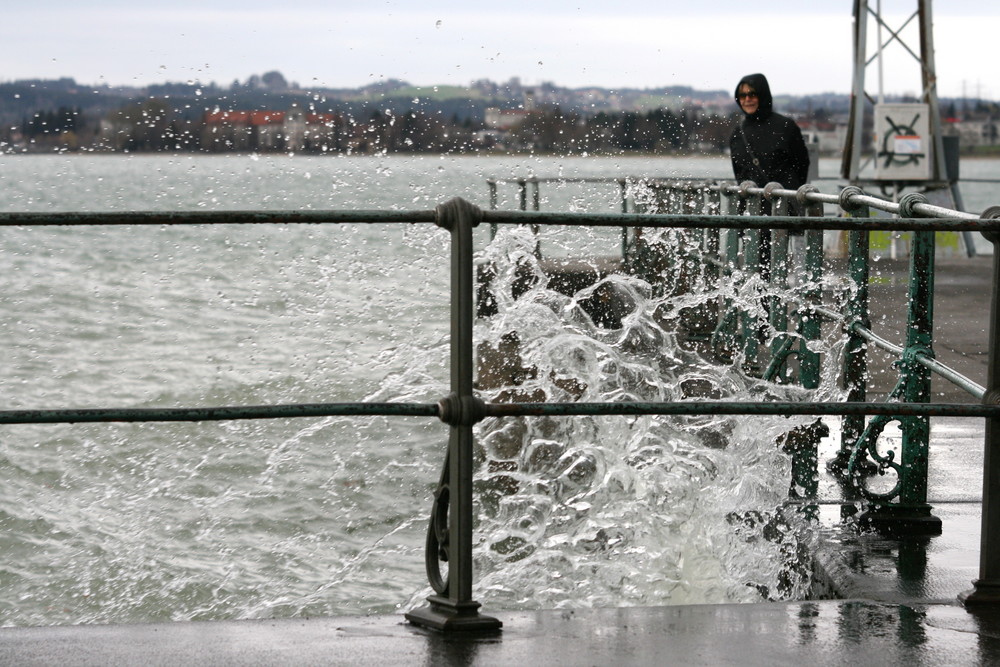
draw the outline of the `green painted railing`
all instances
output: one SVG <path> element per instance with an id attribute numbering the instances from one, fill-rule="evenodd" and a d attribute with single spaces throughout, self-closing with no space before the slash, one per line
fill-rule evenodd
<path id="1" fill-rule="evenodd" d="M 832 196 L 809 184 L 793 192 L 774 182 L 761 188 L 750 182 L 740 184 L 694 179 L 616 179 L 602 181 L 619 187 L 623 211 L 628 210 L 631 194 L 633 211 L 685 217 L 686 243 L 655 246 L 647 242 L 640 226 L 623 227 L 623 269 L 652 283 L 676 280 L 679 272 L 663 271 L 691 259 L 706 288 L 714 286 L 722 274 L 761 277 L 776 294 L 765 298 L 766 323 L 728 301 L 719 305 L 719 316 L 710 335 L 711 350 L 728 349 L 738 351 L 746 371 L 768 381 L 796 382 L 809 389 L 820 386 L 820 358 L 808 344 L 819 339 L 823 321 L 839 323 L 848 341 L 842 370 L 849 401 L 867 401 L 867 348 L 872 345 L 898 356 L 899 380 L 886 401 L 915 403 L 929 400 L 931 373 L 937 374 L 981 400 L 985 388 L 934 360 L 932 315 L 935 230 L 970 233 L 964 222 L 978 220 L 980 216 L 930 205 L 921 194 L 912 193 L 895 203 L 866 194 L 852 186 Z M 850 493 L 869 503 L 861 521 L 887 531 L 940 532 L 940 523 L 927 503 L 928 416 L 880 414 L 866 424 L 864 414 L 845 415 L 840 453 L 827 465 Z M 868 312 L 869 234 L 882 230 L 913 231 L 905 346 L 895 346 L 872 333 Z M 848 275 L 853 285 L 843 312 L 820 305 L 824 261 L 824 230 L 848 230 Z M 489 180 L 491 207 L 497 204 L 497 183 L 516 183 L 520 191 L 520 209 L 526 212 L 528 187 L 532 187 L 534 211 L 539 209 L 541 183 L 564 182 L 559 179 L 529 179 Z M 808 491 L 817 488 L 814 451 L 799 450 L 793 464 L 795 485 Z M 885 427 L 895 420 L 902 428 L 901 457 L 880 453 L 876 444 Z M 873 473 L 894 472 L 898 483 L 889 491 L 873 492 L 866 486 Z M 802 261 L 790 269 L 790 242 L 797 234 L 803 239 Z M 828 219 L 818 225 L 804 218 L 823 218 L 827 204 L 848 224 L 839 227 Z M 766 325 L 777 332 L 768 349 L 762 349 L 760 330 Z M 763 225 L 749 224 L 747 216 L 757 217 L 767 208 L 774 212 Z M 901 217 L 892 220 L 870 218 L 873 209 Z M 794 295 L 788 290 L 793 271 L 802 286 Z M 932 219 L 956 224 L 928 228 Z M 565 181 L 592 184 L 602 179 L 590 178 Z M 794 208 L 803 218 L 787 215 Z M 746 224 L 734 225 L 733 215 Z"/>
<path id="2" fill-rule="evenodd" d="M 848 273 L 853 284 L 844 314 L 819 306 L 818 287 L 786 305 L 774 296 L 768 304 L 769 324 L 778 333 L 769 350 L 760 350 L 754 320 L 744 311 L 742 329 L 734 333 L 724 317 L 715 334 L 739 338 L 748 368 L 761 368 L 763 379 L 788 381 L 794 378 L 783 370 L 794 353 L 800 362 L 796 380 L 809 389 L 819 385 L 819 357 L 810 351 L 807 343 L 819 337 L 821 319 L 839 321 L 848 339 L 843 371 L 849 401 L 867 400 L 867 347 L 872 344 L 898 356 L 899 380 L 885 401 L 915 403 L 929 401 L 931 374 L 936 373 L 981 400 L 985 389 L 933 359 L 933 292 L 935 228 L 930 230 L 929 220 L 975 220 L 978 216 L 929 205 L 923 196 L 913 192 L 896 203 L 869 196 L 856 187 L 845 189 L 833 198 L 808 185 L 793 193 L 774 183 L 759 189 L 752 183 L 734 185 L 681 182 L 657 182 L 648 186 L 657 194 L 655 201 L 673 212 L 698 210 L 760 213 L 766 200 L 779 218 L 793 205 L 808 217 L 824 216 L 823 203 L 835 203 L 837 211 L 855 221 L 849 227 Z M 938 534 L 942 527 L 939 519 L 934 517 L 927 502 L 928 453 L 930 433 L 928 415 L 876 415 L 866 423 L 864 415 L 845 415 L 840 452 L 827 467 L 840 478 L 846 488 L 868 503 L 868 510 L 860 517 L 862 522 L 882 530 Z M 910 229 L 913 233 L 910 257 L 909 299 L 904 347 L 893 346 L 871 332 L 868 312 L 869 254 L 868 241 L 871 209 L 925 222 Z M 744 274 L 759 275 L 780 293 L 788 290 L 789 231 L 777 227 L 767 235 L 752 228 L 740 239 L 741 230 L 729 228 L 724 244 L 728 250 L 726 270 L 741 268 Z M 824 266 L 822 231 L 810 229 L 803 219 L 800 232 L 805 235 L 803 285 L 818 286 Z M 887 424 L 899 422 L 903 436 L 897 461 L 893 452 L 881 453 L 876 445 Z M 894 472 L 897 483 L 888 491 L 874 492 L 866 485 L 874 473 Z M 795 478 L 808 482 L 816 476 L 810 464 L 795 460 Z M 793 311 L 794 329 L 789 329 L 789 307 Z M 815 481 L 802 485 L 807 489 L 816 489 Z M 815 456 L 813 452 L 801 451 L 801 457 Z M 716 230 L 705 230 L 705 235 L 714 236 Z"/>
<path id="3" fill-rule="evenodd" d="M 427 599 L 429 604 L 405 615 L 412 623 L 445 631 L 460 630 L 497 631 L 501 624 L 497 619 L 481 614 L 472 594 L 473 476 L 473 426 L 488 416 L 686 414 L 737 414 L 874 416 L 927 418 L 931 416 L 983 417 L 987 419 L 987 461 L 984 485 L 984 536 L 981 578 L 967 603 L 1000 601 L 1000 508 L 998 494 L 988 495 L 990 485 L 1000 489 L 1000 425 L 1000 314 L 994 304 L 991 334 L 989 387 L 981 405 L 930 404 L 927 392 L 905 392 L 902 402 L 875 404 L 856 399 L 863 390 L 863 372 L 855 381 L 855 394 L 847 403 L 771 403 L 704 401 L 653 403 L 574 403 L 512 404 L 486 403 L 473 393 L 474 361 L 475 276 L 473 258 L 473 228 L 481 223 L 675 229 L 680 230 L 727 230 L 731 236 L 742 229 L 753 244 L 769 229 L 777 239 L 782 231 L 818 232 L 824 229 L 840 229 L 863 235 L 870 229 L 924 231 L 934 230 L 983 231 L 995 244 L 1000 242 L 1000 220 L 963 216 L 931 221 L 917 216 L 928 214 L 924 204 L 911 202 L 898 219 L 837 218 L 682 214 L 643 215 L 629 214 L 602 215 L 516 211 L 484 211 L 458 198 L 429 211 L 195 212 L 160 213 L 0 213 L 0 226 L 69 225 L 278 224 L 373 223 L 434 222 L 451 233 L 451 393 L 435 404 L 405 403 L 348 403 L 160 409 L 30 410 L 0 411 L 0 423 L 66 423 L 102 421 L 195 421 L 360 415 L 438 417 L 450 427 L 445 464 L 431 514 L 426 553 L 428 578 L 435 593 Z M 732 198 L 795 197 L 808 204 L 837 203 L 850 212 L 871 203 L 863 193 L 849 192 L 836 196 L 743 186 L 734 190 L 720 186 L 720 197 Z M 845 319 L 847 333 L 863 339 L 861 319 Z M 934 370 L 918 358 L 906 377 L 924 377 L 918 367 Z M 851 369 L 863 368 L 863 347 L 852 356 Z M 727 245 L 723 257 L 739 259 L 739 253 Z M 1000 218 L 1000 209 L 991 209 L 983 218 Z M 820 313 L 822 309 L 809 304 L 809 313 Z M 441 573 L 441 562 L 448 563 L 447 574 Z M 742 258 L 755 257 L 752 247 Z M 720 248 L 707 241 L 703 249 Z M 898 472 L 909 475 L 905 465 Z"/>

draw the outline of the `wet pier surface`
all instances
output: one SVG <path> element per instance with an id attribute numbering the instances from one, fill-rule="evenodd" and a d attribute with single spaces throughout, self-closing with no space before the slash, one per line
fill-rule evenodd
<path id="1" fill-rule="evenodd" d="M 0 665 L 322 665 L 326 664 L 377 665 L 597 665 L 616 664 L 761 665 L 924 664 L 977 665 L 1000 664 L 1000 608 L 964 609 L 956 599 L 978 575 L 984 424 L 982 419 L 932 419 L 929 501 L 943 525 L 942 536 L 893 539 L 840 528 L 840 486 L 826 477 L 820 482 L 822 545 L 817 561 L 817 578 L 837 600 L 741 605 L 712 605 L 526 612 L 485 610 L 503 622 L 502 634 L 444 636 L 408 625 L 401 616 L 357 617 L 137 625 L 16 628 L 0 629 Z M 935 348 L 938 360 L 985 386 L 992 257 L 940 261 L 935 290 Z M 871 289 L 873 331 L 896 343 L 906 319 L 906 263 L 882 260 Z M 888 360 L 873 359 L 873 381 L 869 399 L 876 400 L 893 388 L 894 380 Z M 935 402 L 978 402 L 973 397 L 939 380 L 933 382 Z M 832 434 L 822 445 L 821 460 L 831 457 L 837 446 L 838 425 L 831 422 Z"/>
<path id="2" fill-rule="evenodd" d="M 898 604 L 853 600 L 786 604 L 715 605 L 532 612 L 504 612 L 496 614 L 504 623 L 502 635 L 445 637 L 409 626 L 399 617 L 360 617 L 71 628 L 66 627 L 7 630 L 0 636 L 0 660 L 5 664 L 32 665 L 663 665 L 989 665 L 1000 661 L 1000 616 L 973 615 L 954 605 Z"/>

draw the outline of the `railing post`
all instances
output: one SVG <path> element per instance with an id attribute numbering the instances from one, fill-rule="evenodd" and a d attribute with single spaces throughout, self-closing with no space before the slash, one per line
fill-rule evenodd
<path id="1" fill-rule="evenodd" d="M 623 215 L 628 214 L 628 204 L 627 179 L 618 179 L 619 192 L 620 196 L 620 210 Z M 628 227 L 623 226 L 621 232 L 621 249 L 623 265 L 627 263 L 628 259 Z"/>
<path id="2" fill-rule="evenodd" d="M 720 305 L 722 317 L 713 336 L 713 350 L 718 357 L 730 360 L 735 352 L 737 343 L 737 330 L 736 313 L 732 299 L 725 298 Z M 731 272 L 737 268 L 739 262 L 741 230 L 734 228 L 728 228 L 724 234 L 725 247 L 723 260 L 727 270 Z M 732 188 L 722 185 L 720 197 L 720 214 L 733 216 L 738 215 L 740 199 L 738 194 Z"/>
<path id="3" fill-rule="evenodd" d="M 436 208 L 437 224 L 451 232 L 451 394 L 440 402 L 440 418 L 450 425 L 446 471 L 439 487 L 428 533 L 428 576 L 436 594 L 428 597 L 429 605 L 406 613 L 407 620 L 417 625 L 445 631 L 498 631 L 502 624 L 497 619 L 479 614 L 480 603 L 472 599 L 473 571 L 472 545 L 473 523 L 473 426 L 484 417 L 485 404 L 473 394 L 474 366 L 473 343 L 474 299 L 473 228 L 483 219 L 479 208 L 461 199 L 454 199 Z M 448 561 L 448 573 L 446 583 L 440 576 L 438 560 Z"/>
<path id="4" fill-rule="evenodd" d="M 821 319 L 811 307 L 798 311 L 798 330 L 802 337 L 798 354 L 800 382 L 804 388 L 813 389 L 820 387 L 820 354 L 809 349 L 806 342 L 821 340 Z M 805 261 L 804 278 L 807 285 L 804 296 L 811 306 L 819 305 L 822 298 L 822 285 L 824 255 L 823 230 L 807 230 L 805 234 Z M 808 203 L 807 194 L 819 190 L 809 183 L 799 188 L 797 195 L 800 210 L 808 217 L 823 217 L 823 203 Z"/>
<path id="5" fill-rule="evenodd" d="M 497 182 L 492 178 L 487 181 L 489 188 L 489 198 L 490 210 L 497 210 L 498 204 Z M 497 223 L 490 223 L 490 239 L 495 239 L 498 229 Z"/>
<path id="6" fill-rule="evenodd" d="M 941 520 L 931 514 L 931 507 L 927 502 L 927 490 L 930 425 L 928 416 L 909 416 L 899 418 L 902 434 L 900 450 L 898 503 L 875 504 L 858 519 L 864 524 L 869 524 L 886 531 L 899 533 L 936 535 L 941 533 Z M 901 398 L 904 402 L 923 403 L 931 402 L 931 371 L 916 360 L 917 356 L 932 357 L 935 231 L 914 231 L 911 249 L 909 298 L 905 347 L 903 356 L 899 363 L 903 394 Z M 926 202 L 926 198 L 918 193 L 910 193 L 901 197 L 899 215 L 905 218 L 914 218 L 913 204 Z"/>
<path id="7" fill-rule="evenodd" d="M 744 356 L 744 369 L 751 374 L 758 374 L 762 371 L 759 360 L 759 352 L 761 321 L 751 312 L 744 310 L 742 314 L 742 344 Z M 743 268 L 746 273 L 758 273 L 765 284 L 769 281 L 769 270 L 764 265 L 763 253 L 764 239 L 766 235 L 760 229 L 749 229 L 744 232 L 743 255 L 744 259 Z M 762 211 L 762 195 L 748 193 L 748 189 L 757 187 L 752 181 L 740 183 L 741 193 L 745 203 L 745 213 L 750 216 L 761 217 Z"/>
<path id="8" fill-rule="evenodd" d="M 973 582 L 974 589 L 961 595 L 961 599 L 968 607 L 1000 603 L 1000 418 L 987 418 L 985 426 L 984 462 L 982 501 L 980 558 L 978 578 Z M 982 400 L 984 405 L 1000 406 L 1000 232 L 984 232 L 985 237 L 993 244 L 993 288 L 992 292 L 986 392 Z M 992 207 L 983 212 L 981 217 L 985 219 L 1000 219 L 1000 207 Z"/>
<path id="9" fill-rule="evenodd" d="M 678 248 L 681 253 L 679 257 L 680 261 L 678 275 L 681 290 L 685 293 L 693 291 L 698 283 L 701 272 L 701 262 L 692 250 L 702 251 L 704 243 L 704 230 L 698 229 L 677 229 Z M 689 183 L 680 183 L 677 192 L 678 197 L 677 208 L 677 214 L 682 215 L 701 214 L 699 202 L 699 193 L 692 189 Z"/>
<path id="10" fill-rule="evenodd" d="M 719 228 L 704 229 L 703 248 L 705 256 L 715 260 L 721 260 L 720 253 L 721 244 L 720 239 L 721 235 Z M 706 185 L 704 196 L 704 209 L 702 213 L 708 215 L 719 215 L 721 206 L 720 193 Z M 720 274 L 719 265 L 709 261 L 704 267 L 706 288 L 710 290 L 716 289 Z"/>
<path id="11" fill-rule="evenodd" d="M 788 230 L 773 230 L 771 234 L 770 253 L 770 284 L 781 290 L 786 290 L 788 285 L 789 235 Z M 788 332 L 788 312 L 783 297 L 776 295 L 767 298 L 769 323 L 775 332 Z M 786 355 L 782 350 L 785 338 L 778 335 L 771 343 L 772 363 L 778 364 L 773 381 L 787 381 L 789 377 L 789 368 L 779 357 Z M 765 188 L 765 197 L 772 202 L 772 215 L 784 216 L 789 214 L 788 201 L 783 197 L 776 197 L 772 194 L 775 189 L 783 189 L 779 183 L 771 182 Z M 785 369 L 783 374 L 781 368 Z"/>
<path id="12" fill-rule="evenodd" d="M 851 230 L 848 234 L 848 273 L 853 286 L 846 308 L 846 329 L 847 341 L 844 355 L 843 380 L 847 393 L 846 400 L 850 402 L 864 402 L 867 398 L 867 345 L 854 327 L 861 327 L 870 331 L 869 300 L 869 276 L 870 234 L 867 230 Z M 865 417 L 858 414 L 842 417 L 841 447 L 836 456 L 827 462 L 827 470 L 840 477 L 845 474 L 854 447 L 864 431 Z M 852 198 L 864 192 L 856 186 L 848 186 L 840 192 L 840 208 L 852 218 L 868 219 L 870 215 L 869 207 L 853 203 Z"/>
<path id="13" fill-rule="evenodd" d="M 540 199 L 539 182 L 537 177 L 531 177 L 530 182 L 532 185 L 532 210 L 536 212 L 540 211 Z M 541 257 L 539 233 L 540 233 L 540 226 L 536 224 L 531 226 L 531 228 L 535 238 L 535 249 L 534 253 L 537 257 Z"/>

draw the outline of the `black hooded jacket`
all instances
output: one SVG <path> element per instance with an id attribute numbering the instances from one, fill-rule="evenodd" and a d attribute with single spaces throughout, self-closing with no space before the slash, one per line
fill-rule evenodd
<path id="1" fill-rule="evenodd" d="M 785 189 L 796 190 L 808 180 L 809 155 L 800 130 L 794 121 L 772 110 L 773 99 L 767 80 L 763 74 L 750 74 L 742 78 L 736 88 L 737 94 L 742 84 L 747 84 L 758 94 L 759 106 L 754 114 L 746 114 L 730 137 L 731 158 L 735 177 L 738 182 L 752 181 L 760 188 L 770 182 L 779 182 Z M 736 97 L 737 106 L 740 100 Z"/>

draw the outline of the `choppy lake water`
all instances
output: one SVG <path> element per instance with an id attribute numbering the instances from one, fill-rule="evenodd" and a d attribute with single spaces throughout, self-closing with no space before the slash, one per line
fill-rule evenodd
<path id="1" fill-rule="evenodd" d="M 425 526 L 446 443 L 446 427 L 435 420 L 330 418 L 198 424 L 3 426 L 0 432 L 0 624 L 20 625 L 383 613 L 404 610 L 427 594 L 422 555 Z M 371 400 L 435 401 L 447 392 L 448 237 L 429 225 L 227 226 L 5 228 L 0 235 L 1 402 L 5 408 L 178 407 Z M 788 460 L 772 443 L 789 421 L 601 419 L 482 424 L 487 449 L 516 439 L 520 457 L 518 489 L 482 507 L 477 537 L 478 599 L 490 609 L 742 601 L 801 594 L 802 581 L 779 593 L 777 555 L 798 547 L 795 536 L 770 541 L 732 523 L 732 512 L 776 507 L 788 490 Z M 428 209 L 456 195 L 487 207 L 486 177 L 729 176 L 725 158 L 555 158 L 200 156 L 0 156 L 0 211 L 331 209 Z M 701 366 L 658 330 L 651 314 L 660 303 L 631 280 L 637 306 L 625 329 L 608 332 L 587 322 L 569 300 L 542 288 L 476 330 L 480 339 L 494 342 L 515 327 L 526 343 L 525 355 L 541 371 L 538 389 L 556 398 L 570 376 L 586 387 L 584 400 L 671 399 L 685 377 L 707 378 L 734 397 L 759 395 L 762 389 L 730 369 Z M 543 185 L 543 210 L 617 211 L 617 186 Z M 616 236 L 580 232 L 543 241 L 567 252 L 614 253 Z M 512 231 L 488 249 L 485 229 L 478 231 L 482 251 L 502 260 L 523 257 L 525 239 Z M 1000 202 L 986 185 L 965 195 L 970 210 Z M 963 174 L 997 175 L 996 162 L 972 162 Z M 512 208 L 517 190 L 501 188 L 501 206 Z"/>

